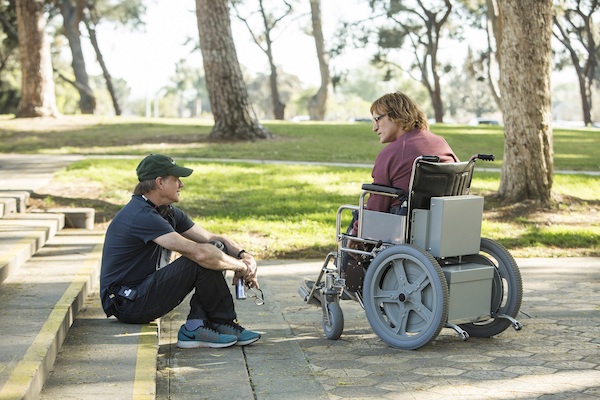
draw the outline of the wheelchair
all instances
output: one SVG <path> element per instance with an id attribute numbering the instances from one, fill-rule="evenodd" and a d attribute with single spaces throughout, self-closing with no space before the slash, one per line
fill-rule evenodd
<path id="1" fill-rule="evenodd" d="M 343 205 L 337 210 L 336 223 L 337 250 L 327 255 L 316 281 L 305 279 L 297 291 L 304 301 L 321 307 L 323 331 L 328 339 L 337 340 L 343 332 L 344 318 L 340 304 L 341 300 L 356 300 L 364 310 L 369 323 L 379 338 L 389 346 L 412 351 L 426 345 L 436 338 L 444 327 L 453 329 L 464 341 L 471 337 L 489 337 L 497 335 L 511 326 L 518 331 L 523 327 L 516 319 L 522 300 L 522 281 L 518 266 L 511 254 L 498 242 L 481 237 L 484 197 L 469 194 L 476 160 L 494 161 L 492 154 L 476 154 L 465 162 L 441 163 L 436 156 L 420 156 L 414 162 L 407 196 L 401 189 L 373 184 L 363 184 L 358 206 Z M 403 205 L 397 214 L 378 212 L 364 209 L 365 197 L 372 194 L 400 198 Z M 358 234 L 354 236 L 342 231 L 342 217 L 351 211 L 358 220 Z"/>

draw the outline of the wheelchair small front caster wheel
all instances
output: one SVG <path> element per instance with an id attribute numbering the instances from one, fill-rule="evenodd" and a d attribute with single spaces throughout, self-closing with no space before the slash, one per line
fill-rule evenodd
<path id="1" fill-rule="evenodd" d="M 344 318 L 343 313 L 340 306 L 338 302 L 332 302 L 324 305 L 327 311 L 327 315 L 323 315 L 322 325 L 326 337 L 331 340 L 337 340 L 341 336 L 344 326 Z"/>

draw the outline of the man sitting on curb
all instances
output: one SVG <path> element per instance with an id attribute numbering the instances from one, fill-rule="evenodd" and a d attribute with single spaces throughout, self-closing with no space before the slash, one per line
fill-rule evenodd
<path id="1" fill-rule="evenodd" d="M 113 314 L 120 322 L 138 324 L 147 323 L 165 315 L 182 302 L 191 291 L 195 290 L 190 302 L 190 310 L 186 323 L 179 329 L 177 346 L 181 348 L 212 347 L 227 347 L 233 345 L 247 345 L 259 340 L 260 334 L 243 328 L 235 322 L 237 318 L 232 297 L 224 274 L 226 270 L 234 271 L 234 281 L 242 277 L 248 286 L 258 288 L 256 260 L 230 239 L 211 233 L 197 225 L 182 211 L 171 204 L 178 202 L 180 189 L 185 186 L 179 178 L 189 176 L 194 170 L 177 165 L 170 157 L 158 154 L 151 154 L 142 160 L 136 169 L 139 182 L 129 203 L 120 210 L 107 229 L 102 258 L 100 285 L 102 306 L 108 318 Z M 171 261 L 171 252 L 182 254 L 175 261 Z M 212 244 L 220 242 L 224 245 L 222 250 Z"/>

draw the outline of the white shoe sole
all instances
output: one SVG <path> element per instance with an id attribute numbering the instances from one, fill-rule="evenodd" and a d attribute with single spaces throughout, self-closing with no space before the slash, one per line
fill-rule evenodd
<path id="1" fill-rule="evenodd" d="M 260 335 L 259 337 L 251 339 L 245 341 L 241 341 L 239 340 L 234 344 L 240 346 L 245 346 L 253 343 L 259 340 L 260 339 Z"/>
<path id="2" fill-rule="evenodd" d="M 177 347 L 185 349 L 198 348 L 223 348 L 232 346 L 238 342 L 236 341 L 221 343 L 208 342 L 196 341 L 177 341 Z"/>

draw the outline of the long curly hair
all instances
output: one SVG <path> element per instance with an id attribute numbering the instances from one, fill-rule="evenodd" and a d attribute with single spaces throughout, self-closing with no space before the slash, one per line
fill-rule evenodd
<path id="1" fill-rule="evenodd" d="M 405 131 L 410 131 L 416 129 L 429 130 L 429 126 L 426 115 L 419 105 L 402 92 L 387 93 L 373 102 L 370 108 L 371 113 L 387 114 L 390 119 L 401 127 Z"/>

